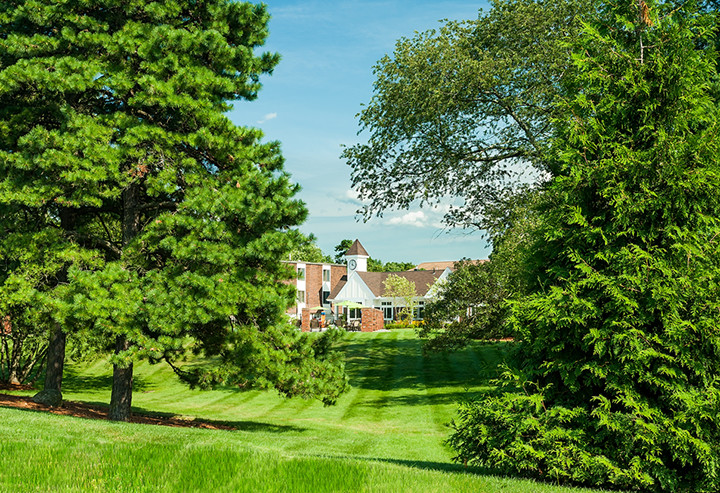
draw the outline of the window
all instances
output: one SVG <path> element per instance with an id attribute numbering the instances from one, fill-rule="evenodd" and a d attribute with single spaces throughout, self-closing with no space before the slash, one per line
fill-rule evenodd
<path id="1" fill-rule="evenodd" d="M 361 318 L 361 309 L 351 308 L 349 310 L 349 319 L 354 319 Z"/>
<path id="2" fill-rule="evenodd" d="M 297 302 L 300 303 L 305 303 L 305 291 L 303 290 L 298 290 L 297 293 Z"/>
<path id="3" fill-rule="evenodd" d="M 323 281 L 326 282 L 330 282 L 330 277 L 331 271 L 328 269 L 323 269 L 322 275 L 323 277 Z"/>
<path id="4" fill-rule="evenodd" d="M 424 316 L 424 306 L 425 302 L 423 301 L 418 301 L 417 306 L 414 311 L 415 311 L 414 315 L 415 315 L 414 319 L 417 320 L 423 320 Z"/>
<path id="5" fill-rule="evenodd" d="M 387 320 L 392 320 L 393 318 L 393 313 L 392 302 L 388 302 L 385 301 L 381 302 L 383 313 L 384 319 Z"/>
<path id="6" fill-rule="evenodd" d="M 330 292 L 328 291 L 322 291 L 322 303 L 320 304 L 324 305 L 328 303 L 327 299 L 328 299 Z"/>
<path id="7" fill-rule="evenodd" d="M 300 280 L 305 280 L 305 267 L 298 267 L 297 270 L 297 279 Z"/>

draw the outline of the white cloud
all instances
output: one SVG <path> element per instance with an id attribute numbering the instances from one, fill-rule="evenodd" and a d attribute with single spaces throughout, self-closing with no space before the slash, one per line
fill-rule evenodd
<path id="1" fill-rule="evenodd" d="M 261 119 L 257 121 L 258 124 L 262 124 L 265 123 L 270 120 L 277 118 L 278 114 L 275 112 L 271 113 L 266 114 L 262 119 Z"/>
<path id="2" fill-rule="evenodd" d="M 428 218 L 426 214 L 422 211 L 412 211 L 414 212 L 409 212 L 401 216 L 391 218 L 387 220 L 387 224 L 392 225 L 402 225 L 418 227 L 422 228 L 428 226 Z"/>
<path id="3" fill-rule="evenodd" d="M 352 203 L 359 205 L 369 204 L 371 202 L 369 199 L 365 199 L 361 200 L 357 191 L 353 189 L 348 189 L 345 193 L 345 199 Z"/>
<path id="4" fill-rule="evenodd" d="M 357 191 L 353 189 L 347 189 L 345 193 L 345 198 L 350 200 L 359 202 L 359 195 Z"/>

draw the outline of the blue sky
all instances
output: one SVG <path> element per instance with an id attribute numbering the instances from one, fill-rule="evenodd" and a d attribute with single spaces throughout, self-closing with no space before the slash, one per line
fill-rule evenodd
<path id="1" fill-rule="evenodd" d="M 487 257 L 489 249 L 481 235 L 459 230 L 445 230 L 440 222 L 441 213 L 431 210 L 387 211 L 382 218 L 373 218 L 366 223 L 358 222 L 355 212 L 360 205 L 350 188 L 350 169 L 340 157 L 343 145 L 350 145 L 366 139 L 366 134 L 360 134 L 356 116 L 372 96 L 373 66 L 383 55 L 392 53 L 396 40 L 401 37 L 410 37 L 416 32 L 438 27 L 440 19 L 476 19 L 479 8 L 487 8 L 487 2 L 442 1 L 382 1 L 266 0 L 271 15 L 270 36 L 263 51 L 278 52 L 283 59 L 272 75 L 262 80 L 264 86 L 255 102 L 236 102 L 230 117 L 237 125 L 260 127 L 268 140 L 277 140 L 281 142 L 287 170 L 302 188 L 299 196 L 307 205 L 310 216 L 300 230 L 315 234 L 322 250 L 329 254 L 343 238 L 358 238 L 372 256 L 384 260 L 419 262 Z"/>

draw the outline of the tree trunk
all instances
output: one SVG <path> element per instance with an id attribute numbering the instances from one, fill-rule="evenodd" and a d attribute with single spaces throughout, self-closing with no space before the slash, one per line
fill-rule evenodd
<path id="1" fill-rule="evenodd" d="M 53 407 L 62 405 L 62 395 L 61 390 L 65 355 L 66 335 L 61 326 L 57 322 L 51 334 L 47 354 L 47 365 L 45 381 L 43 390 L 35 394 L 32 399 L 34 402 Z"/>
<path id="2" fill-rule="evenodd" d="M 63 373 L 65 355 L 66 339 L 66 335 L 60 324 L 56 324 L 51 334 L 47 355 L 47 368 L 44 386 L 44 390 L 51 390 L 61 392 Z"/>
<path id="3" fill-rule="evenodd" d="M 133 367 L 132 362 L 123 368 L 115 364 L 113 368 L 113 382 L 110 406 L 109 419 L 115 421 L 128 421 L 131 414 Z M 139 205 L 139 188 L 137 184 L 131 183 L 123 192 L 123 214 L 122 237 L 123 250 L 138 234 L 140 222 Z M 129 349 L 130 343 L 125 335 L 117 335 L 115 355 Z"/>
<path id="4" fill-rule="evenodd" d="M 130 362 L 126 367 L 121 367 L 116 364 L 113 365 L 113 381 L 109 415 L 109 419 L 115 421 L 128 421 L 131 415 L 132 390 L 133 378 L 133 366 Z M 115 354 L 125 351 L 131 346 L 124 335 L 117 336 Z"/>
<path id="5" fill-rule="evenodd" d="M 47 364 L 46 375 L 43 392 L 57 392 L 61 397 L 61 392 L 64 364 L 66 344 L 66 334 L 59 323 L 55 323 L 55 327 L 51 333 L 47 354 Z M 73 232 L 75 228 L 76 218 L 75 211 L 67 208 L 61 208 L 59 212 L 60 224 L 61 229 L 65 232 Z M 60 272 L 59 282 L 67 282 L 67 271 Z M 36 394 L 36 398 L 40 394 Z"/>
<path id="6" fill-rule="evenodd" d="M 17 385 L 21 383 L 19 376 L 20 368 L 20 363 L 22 352 L 23 340 L 19 334 L 15 333 L 12 342 L 13 342 L 10 356 L 8 381 L 10 384 Z"/>
<path id="7" fill-rule="evenodd" d="M 38 377 L 38 365 L 42 362 L 46 361 L 48 347 L 42 344 L 36 343 L 32 349 L 33 350 L 28 350 L 26 344 L 26 357 L 23 365 L 20 371 L 20 379 L 22 383 L 33 383 Z M 33 378 L 29 382 L 27 381 L 33 374 Z"/>

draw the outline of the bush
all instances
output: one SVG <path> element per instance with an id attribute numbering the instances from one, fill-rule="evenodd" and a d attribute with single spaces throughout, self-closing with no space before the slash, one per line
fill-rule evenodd
<path id="1" fill-rule="evenodd" d="M 720 223 L 720 156 L 715 45 L 716 16 L 701 13 L 692 2 L 648 2 L 599 3 L 597 20 L 588 23 L 583 34 L 574 41 L 575 63 L 558 100 L 572 117 L 556 122 L 555 136 L 547 158 L 551 178 L 544 191 L 540 231 L 532 246 L 537 290 L 510 303 L 509 319 L 521 344 L 501 378 L 497 396 L 462 405 L 450 442 L 458 452 L 457 460 L 524 476 L 618 488 L 672 491 L 720 491 Z"/>
<path id="2" fill-rule="evenodd" d="M 406 319 L 404 320 L 399 320 L 391 322 L 384 323 L 384 328 L 389 330 L 396 329 L 415 329 L 419 328 L 423 326 L 423 321 L 411 321 Z"/>

